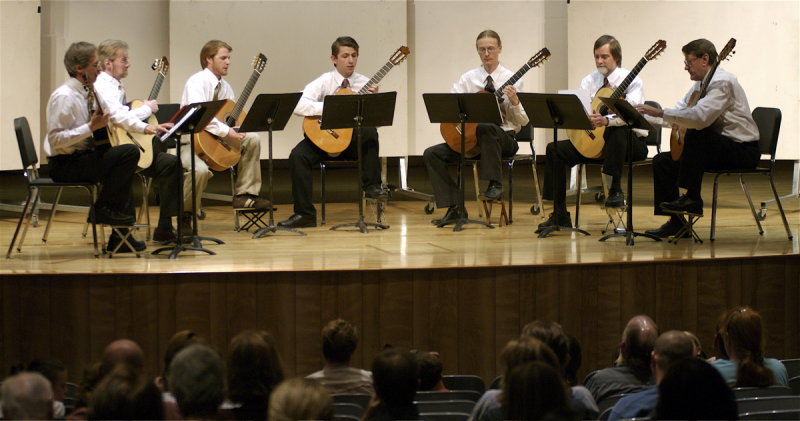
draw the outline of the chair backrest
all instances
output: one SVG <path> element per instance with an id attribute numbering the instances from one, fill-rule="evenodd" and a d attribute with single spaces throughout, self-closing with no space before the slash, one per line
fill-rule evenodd
<path id="1" fill-rule="evenodd" d="M 796 376 L 791 378 L 790 378 L 788 382 L 789 386 L 792 391 L 792 393 L 796 395 L 800 395 L 800 376 Z"/>
<path id="2" fill-rule="evenodd" d="M 481 394 L 475 391 L 467 390 L 454 390 L 449 391 L 419 391 L 415 393 L 414 401 L 437 401 L 460 400 L 468 400 L 476 402 L 481 398 Z"/>
<path id="3" fill-rule="evenodd" d="M 618 401 L 623 397 L 627 395 L 626 393 L 618 393 L 620 394 L 615 394 L 602 399 L 597 404 L 600 413 L 603 413 L 607 409 L 612 408 L 616 403 Z"/>
<path id="4" fill-rule="evenodd" d="M 770 396 L 766 397 L 754 397 L 739 399 L 737 401 L 738 413 L 743 414 L 753 412 L 780 410 L 800 410 L 800 396 Z"/>
<path id="5" fill-rule="evenodd" d="M 734 394 L 737 400 L 740 399 L 750 397 L 784 396 L 792 395 L 792 391 L 790 388 L 783 386 L 771 386 L 767 387 L 737 387 L 733 388 Z"/>
<path id="6" fill-rule="evenodd" d="M 752 111 L 752 116 L 755 121 L 759 131 L 759 149 L 762 154 L 767 154 L 771 156 L 771 160 L 775 160 L 775 155 L 782 117 L 781 110 L 776 108 L 758 107 Z"/>
<path id="7" fill-rule="evenodd" d="M 361 417 L 365 408 L 353 403 L 346 403 L 338 402 L 334 404 L 334 416 L 343 415 L 348 415 L 357 417 Z"/>
<path id="8" fill-rule="evenodd" d="M 358 394 L 354 393 L 344 393 L 342 394 L 333 394 L 332 397 L 335 404 L 342 403 L 348 403 L 357 405 L 362 408 L 366 408 L 368 406 L 371 399 L 371 395 L 362 393 Z"/>
<path id="9" fill-rule="evenodd" d="M 480 376 L 472 375 L 445 375 L 442 379 L 445 387 L 450 390 L 472 390 L 482 394 L 485 392 L 485 384 L 483 380 Z"/>
<path id="10" fill-rule="evenodd" d="M 659 154 L 661 151 L 662 127 L 658 126 L 654 126 L 656 130 L 650 132 L 645 139 L 645 143 L 649 146 L 655 146 Z M 658 109 L 662 109 L 661 105 L 655 101 L 645 101 L 645 104 L 653 107 Z"/>
<path id="11" fill-rule="evenodd" d="M 601 412 L 597 419 L 600 421 L 607 421 L 609 418 L 613 408 L 613 406 L 608 408 L 607 408 Z"/>
<path id="12" fill-rule="evenodd" d="M 800 359 L 784 359 L 780 362 L 785 366 L 787 372 L 787 376 L 790 378 L 800 376 Z"/>
<path id="13" fill-rule="evenodd" d="M 420 412 L 420 419 L 426 421 L 464 421 L 469 420 L 470 414 L 466 413 L 454 413 L 450 412 L 432 413 L 424 413 Z"/>
<path id="14" fill-rule="evenodd" d="M 476 403 L 476 402 L 469 400 L 450 400 L 446 401 L 417 401 L 415 403 L 420 413 L 471 413 Z"/>
<path id="15" fill-rule="evenodd" d="M 23 168 L 28 169 L 29 167 L 34 166 L 39 162 L 30 128 L 26 117 L 19 117 L 14 119 L 14 126 L 20 153 Z"/>
<path id="16" fill-rule="evenodd" d="M 500 389 L 502 384 L 502 376 L 497 376 L 492 382 L 490 386 L 490 389 Z"/>
<path id="17" fill-rule="evenodd" d="M 763 411 L 740 414 L 739 419 L 742 420 L 796 420 L 800 419 L 800 410 L 777 410 L 773 411 Z"/>

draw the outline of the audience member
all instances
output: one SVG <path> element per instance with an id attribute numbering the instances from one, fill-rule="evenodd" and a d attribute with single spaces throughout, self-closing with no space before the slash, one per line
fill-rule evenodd
<path id="1" fill-rule="evenodd" d="M 737 405 L 733 391 L 727 386 L 718 371 L 701 359 L 693 358 L 685 358 L 672 365 L 658 386 L 659 394 L 658 401 L 652 419 L 677 420 L 734 420 L 738 418 Z"/>
<path id="2" fill-rule="evenodd" d="M 650 368 L 650 358 L 654 343 L 658 335 L 656 325 L 652 319 L 645 315 L 637 315 L 628 322 L 622 334 L 622 340 L 619 346 L 619 357 L 614 367 L 600 369 L 589 374 L 584 383 L 598 403 L 604 399 L 617 394 L 635 392 L 652 385 L 652 374 Z"/>
<path id="3" fill-rule="evenodd" d="M 64 401 L 66 393 L 66 385 L 68 377 L 66 367 L 58 360 L 43 358 L 36 358 L 29 362 L 27 366 L 23 364 L 18 364 L 12 367 L 9 374 L 14 375 L 23 372 L 35 372 L 41 374 L 50 382 L 53 393 L 53 418 L 58 419 L 62 419 L 66 416 L 65 411 Z M 0 411 L 0 418 L 2 418 L 2 411 Z"/>
<path id="4" fill-rule="evenodd" d="M 443 364 L 436 354 L 424 351 L 418 351 L 414 353 L 419 369 L 419 391 L 447 391 L 448 389 L 444 386 L 442 373 L 443 371 Z"/>
<path id="5" fill-rule="evenodd" d="M 322 328 L 322 351 L 325 362 L 323 369 L 306 377 L 318 381 L 333 394 L 338 393 L 373 393 L 372 376 L 370 372 L 350 366 L 351 359 L 359 340 L 358 332 L 355 326 L 342 319 L 337 319 L 329 322 Z"/>
<path id="6" fill-rule="evenodd" d="M 112 370 L 100 383 L 92 394 L 89 403 L 87 419 L 92 420 L 157 420 L 164 419 L 163 406 L 159 390 L 155 384 L 147 378 L 140 370 L 132 368 L 126 364 L 118 364 Z"/>
<path id="7" fill-rule="evenodd" d="M 567 389 L 564 381 L 557 368 L 542 362 L 535 361 L 526 363 L 513 369 L 504 383 L 503 395 L 505 420 L 539 420 L 544 418 L 564 420 L 581 419 L 569 409 L 567 399 Z"/>
<path id="8" fill-rule="evenodd" d="M 169 387 L 168 376 L 170 364 L 175 355 L 186 347 L 193 344 L 206 344 L 205 340 L 193 331 L 189 330 L 182 330 L 177 332 L 169 339 L 165 352 L 163 374 L 155 379 L 155 383 L 162 392 L 162 399 L 164 406 L 164 415 L 165 419 L 182 419 L 176 400 Z"/>
<path id="9" fill-rule="evenodd" d="M 503 385 L 501 390 L 493 389 L 486 391 L 476 404 L 470 416 L 469 421 L 490 421 L 506 419 L 503 408 L 505 384 L 512 370 L 521 365 L 528 362 L 539 361 L 551 366 L 557 370 L 561 370 L 558 358 L 545 343 L 531 336 L 523 335 L 519 338 L 510 340 L 500 353 L 500 361 L 503 372 Z"/>
<path id="10" fill-rule="evenodd" d="M 670 366 L 683 359 L 695 357 L 695 347 L 690 336 L 683 332 L 674 330 L 663 333 L 656 340 L 651 360 L 651 366 L 655 383 L 660 384 Z M 628 418 L 643 417 L 648 417 L 655 407 L 658 400 L 658 387 L 654 386 L 632 394 L 622 397 L 614 406 L 609 417 L 609 421 L 614 421 Z"/>
<path id="11" fill-rule="evenodd" d="M 283 381 L 275 388 L 270 396 L 268 421 L 287 421 L 318 420 L 329 421 L 333 419 L 334 413 L 334 407 L 332 398 L 326 387 L 318 382 L 307 378 L 294 378 Z"/>
<path id="12" fill-rule="evenodd" d="M 127 339 L 119 339 L 113 341 L 106 346 L 102 355 L 100 376 L 104 377 L 118 364 L 125 363 L 135 370 L 143 370 L 144 366 L 144 354 L 140 346 L 134 341 Z"/>
<path id="13" fill-rule="evenodd" d="M 700 359 L 706 360 L 709 358 L 703 349 L 700 341 L 698 337 L 693 333 L 689 331 L 683 331 L 683 333 L 687 335 L 692 340 L 693 344 L 693 356 L 697 358 L 702 358 Z"/>
<path id="14" fill-rule="evenodd" d="M 415 358 L 410 351 L 400 348 L 386 348 L 374 360 L 372 366 L 373 385 L 375 390 L 373 400 L 363 416 L 363 420 L 374 421 L 403 420 L 419 420 L 419 414 L 416 406 L 413 401 L 418 385 L 418 371 Z"/>
<path id="15" fill-rule="evenodd" d="M 579 385 L 578 380 L 578 372 L 582 363 L 582 350 L 579 341 L 574 337 L 568 334 L 569 342 L 569 358 L 566 366 L 565 367 L 565 378 L 570 386 L 575 386 Z"/>
<path id="16" fill-rule="evenodd" d="M 788 387 L 788 376 L 785 366 L 778 360 L 764 357 L 761 315 L 750 307 L 738 307 L 727 312 L 722 325 L 722 336 L 725 349 L 729 357 L 717 359 L 711 363 L 720 373 L 727 384 L 738 387 L 765 387 L 775 384 Z"/>
<path id="17" fill-rule="evenodd" d="M 23 372 L 6 378 L 2 383 L 0 405 L 4 420 L 40 420 L 53 418 L 53 394 L 50 382 L 42 374 L 31 372 Z"/>
<path id="18" fill-rule="evenodd" d="M 234 337 L 229 346 L 228 367 L 228 383 L 229 399 L 233 405 L 231 409 L 236 419 L 241 420 L 253 420 L 260 421 L 266 419 L 269 397 L 273 390 L 284 378 L 283 370 L 273 337 L 267 331 L 245 330 Z"/>
<path id="19" fill-rule="evenodd" d="M 209 419 L 215 418 L 219 407 L 225 399 L 225 373 L 223 360 L 216 351 L 205 345 L 199 344 L 194 344 L 185 348 L 176 354 L 169 367 L 168 381 L 184 419 L 188 420 Z"/>
<path id="20" fill-rule="evenodd" d="M 561 375 L 566 379 L 566 369 L 570 361 L 570 349 L 569 351 L 570 339 L 559 323 L 548 321 L 536 320 L 523 327 L 522 334 L 527 335 L 540 340 L 550 347 L 558 358 L 560 364 L 559 369 Z M 598 414 L 599 410 L 595 401 L 588 389 L 583 386 L 576 385 L 570 388 L 570 398 L 568 401 L 570 408 L 582 418 L 587 419 L 594 419 Z"/>

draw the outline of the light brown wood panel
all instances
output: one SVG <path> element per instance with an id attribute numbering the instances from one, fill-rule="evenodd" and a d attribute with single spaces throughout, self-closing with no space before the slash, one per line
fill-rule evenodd
<path id="1" fill-rule="evenodd" d="M 363 304 L 363 324 L 361 327 L 361 347 L 364 354 L 363 367 L 371 367 L 373 358 L 382 348 L 384 344 L 382 341 L 381 322 L 381 302 L 381 284 L 372 276 L 362 282 L 364 291 L 363 294 L 364 299 Z"/>
<path id="2" fill-rule="evenodd" d="M 380 308 L 381 344 L 389 344 L 410 349 L 414 348 L 413 337 L 413 290 L 411 286 L 411 278 L 403 271 L 384 271 L 377 273 L 373 280 L 380 283 Z"/>
<path id="3" fill-rule="evenodd" d="M 485 379 L 492 378 L 496 375 L 495 366 L 496 356 L 495 347 L 495 314 L 496 304 L 494 296 L 496 269 L 488 269 L 479 271 L 459 270 L 458 299 L 459 312 L 457 329 L 458 335 L 459 369 L 466 373 L 479 375 Z"/>
<path id="4" fill-rule="evenodd" d="M 226 315 L 228 335 L 227 336 L 231 338 L 243 330 L 261 328 L 257 314 L 256 288 L 257 276 L 249 276 L 243 279 L 235 274 L 230 274 L 226 277 L 225 300 L 225 307 L 230 310 L 225 312 Z"/>
<path id="5" fill-rule="evenodd" d="M 99 360 L 103 350 L 110 341 L 119 338 L 116 328 L 117 324 L 116 295 L 116 277 L 107 276 L 90 279 L 88 285 L 88 319 L 79 318 L 74 322 L 87 324 L 90 330 L 88 339 L 90 344 L 90 355 L 93 361 Z M 64 285 L 74 289 L 76 294 L 81 294 L 80 284 L 67 279 Z M 70 276 L 74 280 L 78 276 Z"/>
<path id="6" fill-rule="evenodd" d="M 20 292 L 22 302 L 36 303 L 36 305 L 23 309 L 25 329 L 31 330 L 34 334 L 29 336 L 28 340 L 23 343 L 23 350 L 30 355 L 35 356 L 50 356 L 53 350 L 50 346 L 50 337 L 46 332 L 51 332 L 51 315 L 50 306 L 51 300 L 50 279 L 44 278 L 39 278 L 25 284 Z M 21 363 L 26 363 L 29 361 L 24 359 Z"/>
<path id="7" fill-rule="evenodd" d="M 494 289 L 493 293 L 495 298 L 494 310 L 495 314 L 493 327 L 495 336 L 492 348 L 495 352 L 494 360 L 497 361 L 500 351 L 507 341 L 519 335 L 521 330 L 522 322 L 520 318 L 521 310 L 520 287 L 520 276 L 517 271 L 505 269 L 497 269 L 497 277 L 494 282 Z M 495 364 L 495 372 L 497 372 L 497 364 Z"/>
<path id="8" fill-rule="evenodd" d="M 427 330 L 423 333 L 427 338 L 427 346 L 426 350 L 439 352 L 446 373 L 458 373 L 461 366 L 458 341 L 460 332 L 457 328 L 460 322 L 458 309 L 459 303 L 458 297 L 459 291 L 459 271 L 443 270 L 435 270 L 423 272 L 417 272 L 414 277 L 426 286 L 429 296 L 428 319 L 425 323 Z"/>
<path id="9" fill-rule="evenodd" d="M 298 303 L 296 297 L 297 283 L 296 285 L 297 275 L 293 273 L 276 273 L 270 275 L 269 280 L 262 278 L 262 282 L 256 282 L 258 302 L 258 319 L 263 322 L 263 327 L 275 337 L 286 375 L 298 375 L 296 368 L 297 362 L 297 314 L 296 307 Z"/>
<path id="10" fill-rule="evenodd" d="M 321 368 L 319 354 L 315 351 L 319 349 L 319 328 L 322 319 L 321 310 L 321 277 L 329 275 L 327 274 L 304 273 L 299 275 L 294 300 L 296 300 L 295 311 L 295 346 L 296 360 L 294 370 L 297 375 L 306 375 Z"/>
<path id="11" fill-rule="evenodd" d="M 622 283 L 620 277 L 620 265 L 603 265 L 595 268 L 595 279 L 597 283 L 597 306 L 593 314 L 594 321 L 589 323 L 595 328 L 594 342 L 590 337 L 580 337 L 584 357 L 581 372 L 582 376 L 588 374 L 593 367 L 604 367 L 609 364 L 620 342 L 620 333 L 626 322 L 621 304 L 622 294 Z"/>
<path id="12" fill-rule="evenodd" d="M 158 353 L 158 345 L 161 340 L 159 336 L 158 291 L 157 283 L 150 279 L 140 280 L 132 279 L 129 285 L 131 289 L 133 322 L 131 337 L 136 339 L 143 349 L 153 350 L 145 354 L 145 365 L 148 367 L 159 367 L 159 360 L 163 359 L 163 354 Z"/>
<path id="13" fill-rule="evenodd" d="M 158 356 L 158 368 L 156 371 L 159 375 L 165 371 L 164 357 L 169 339 L 177 332 L 185 328 L 178 328 L 175 300 L 176 288 L 175 276 L 167 275 L 154 275 L 153 277 L 157 285 L 157 307 L 159 316 L 158 329 L 158 334 L 159 342 L 156 348 Z"/>

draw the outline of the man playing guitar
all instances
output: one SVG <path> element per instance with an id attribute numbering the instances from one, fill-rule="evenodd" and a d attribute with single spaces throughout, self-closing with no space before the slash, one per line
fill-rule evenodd
<path id="1" fill-rule="evenodd" d="M 590 158 L 583 155 L 571 140 L 564 140 L 549 144 L 546 150 L 546 167 L 543 194 L 544 198 L 553 200 L 554 209 L 548 220 L 540 224 L 538 232 L 550 226 L 572 226 L 570 215 L 566 208 L 566 176 L 565 169 L 581 163 L 588 162 Z M 588 117 L 595 128 L 606 126 L 601 141 L 605 141 L 602 150 L 603 167 L 602 172 L 611 177 L 608 198 L 605 203 L 606 208 L 618 208 L 624 206 L 624 197 L 620 185 L 620 181 L 623 165 L 627 160 L 626 154 L 628 139 L 627 131 L 622 120 L 612 115 L 600 115 L 596 109 Z M 595 41 L 593 51 L 597 70 L 582 79 L 580 88 L 588 91 L 594 96 L 602 87 L 618 87 L 631 72 L 621 67 L 622 61 L 621 47 L 617 39 L 609 35 L 603 35 Z M 637 75 L 628 86 L 624 94 L 627 101 L 633 105 L 644 103 L 643 82 Z M 633 143 L 633 160 L 644 159 L 647 155 L 647 146 L 641 138 L 647 135 L 646 131 L 636 130 L 637 139 Z"/>
<path id="2" fill-rule="evenodd" d="M 499 105 L 503 116 L 503 122 L 501 126 L 494 124 L 478 124 L 476 131 L 476 139 L 480 155 L 480 178 L 488 181 L 488 188 L 480 197 L 492 200 L 499 200 L 503 193 L 501 159 L 505 157 L 513 156 L 519 148 L 514 136 L 529 120 L 516 94 L 521 88 L 521 81 L 503 88 L 504 97 Z M 493 92 L 513 76 L 514 72 L 501 65 L 499 61 L 502 45 L 499 35 L 494 30 L 483 30 L 476 39 L 476 49 L 481 61 L 481 66 L 468 71 L 461 76 L 451 89 L 451 93 L 476 93 L 480 91 Z M 448 173 L 447 165 L 459 161 L 459 152 L 454 151 L 448 144 L 442 143 L 425 149 L 423 156 L 433 188 L 437 208 L 448 208 L 442 219 L 431 221 L 441 227 L 448 222 L 467 217 L 465 210 L 463 216 L 458 208 L 460 189 Z"/>
<path id="3" fill-rule="evenodd" d="M 207 126 L 205 130 L 225 142 L 240 142 L 242 150 L 241 157 L 237 169 L 237 177 L 234 188 L 235 194 L 233 201 L 233 208 L 251 208 L 259 210 L 268 210 L 271 205 L 269 201 L 258 196 L 261 186 L 260 147 L 260 136 L 256 133 L 240 133 L 215 117 Z M 200 62 L 202 70 L 189 77 L 184 87 L 180 104 L 184 106 L 193 103 L 227 99 L 234 100 L 234 92 L 231 86 L 223 77 L 227 75 L 231 60 L 232 47 L 223 41 L 211 39 L 202 48 L 200 54 Z M 200 203 L 199 197 L 206 188 L 208 181 L 213 175 L 207 164 L 197 156 L 191 157 L 190 147 L 185 147 L 180 149 L 183 168 L 191 169 L 191 158 L 195 159 L 195 171 L 197 203 Z M 191 189 L 191 178 L 187 177 L 184 183 L 184 191 Z M 191 209 L 191 195 L 184 205 L 184 209 Z M 184 213 L 183 218 L 191 219 L 191 214 Z"/>
<path id="4" fill-rule="evenodd" d="M 653 159 L 655 215 L 673 215 L 660 228 L 646 232 L 661 237 L 676 235 L 683 225 L 676 215 L 664 211 L 703 214 L 701 188 L 704 171 L 710 169 L 750 169 L 757 166 L 760 158 L 758 145 L 759 131 L 752 117 L 746 95 L 736 76 L 718 67 L 707 85 L 706 94 L 699 99 L 694 106 L 687 106 L 693 93 L 699 89 L 706 76 L 719 60 L 715 46 L 707 39 L 697 39 L 685 45 L 682 50 L 685 57 L 684 68 L 694 82 L 688 93 L 672 108 L 660 110 L 644 105 L 635 107 L 640 113 L 657 118 L 657 123 L 665 125 L 676 124 L 687 128 L 683 152 L 678 161 L 674 161 L 669 151 L 659 154 Z M 679 188 L 685 192 L 679 196 Z"/>
<path id="5" fill-rule="evenodd" d="M 359 90 L 369 81 L 368 77 L 355 72 L 359 54 L 359 45 L 352 37 L 344 36 L 336 39 L 331 46 L 331 61 L 335 69 L 325 73 L 305 86 L 303 94 L 294 111 L 295 114 L 306 117 L 322 116 L 324 96 L 336 94 L 340 89 Z M 357 160 L 357 142 L 351 141 L 345 150 L 333 157 L 315 145 L 306 133 L 304 137 L 290 153 L 289 162 L 292 181 L 293 208 L 294 214 L 289 218 L 277 224 L 282 227 L 297 228 L 316 226 L 316 210 L 312 202 L 312 168 L 319 165 L 321 160 Z M 362 151 L 363 177 L 362 184 L 366 196 L 370 198 L 386 198 L 388 195 L 381 184 L 378 135 L 376 128 L 362 128 Z M 378 91 L 378 85 L 373 85 L 368 91 L 373 93 Z"/>
<path id="6" fill-rule="evenodd" d="M 110 122 L 127 131 L 152 135 L 166 132 L 171 123 L 166 123 L 156 126 L 145 123 L 143 120 L 148 118 L 159 109 L 156 100 L 147 101 L 142 106 L 132 109 L 125 105 L 125 91 L 121 80 L 127 76 L 130 65 L 128 57 L 128 44 L 119 40 L 105 40 L 98 45 L 98 59 L 102 69 L 94 84 L 96 95 L 102 106 L 108 113 Z M 158 224 L 153 233 L 153 240 L 161 242 L 175 240 L 171 217 L 179 215 L 177 201 L 169 199 L 177 197 L 179 186 L 178 174 L 181 170 L 178 157 L 162 152 L 157 152 L 151 165 L 140 173 L 157 179 L 161 189 L 160 212 Z M 140 146 L 148 148 L 153 147 L 152 142 Z"/>

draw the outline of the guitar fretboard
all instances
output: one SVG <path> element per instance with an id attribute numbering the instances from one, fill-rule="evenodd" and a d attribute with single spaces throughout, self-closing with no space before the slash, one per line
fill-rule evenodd
<path id="1" fill-rule="evenodd" d="M 159 72 L 156 78 L 156 80 L 151 90 L 151 92 L 149 96 L 148 95 L 148 100 L 153 100 L 157 98 L 161 88 L 164 78 L 165 80 L 165 76 L 163 73 Z"/>
<path id="2" fill-rule="evenodd" d="M 261 73 L 255 69 L 251 75 L 240 96 L 229 116 L 228 121 L 229 125 L 232 125 L 237 120 L 239 115 L 243 109 L 244 105 L 252 91 L 252 90 L 259 78 Z"/>
<path id="3" fill-rule="evenodd" d="M 367 93 L 370 88 L 374 85 L 380 82 L 385 76 L 395 65 L 390 61 L 388 61 L 358 92 L 358 94 L 363 94 Z"/>
<path id="4" fill-rule="evenodd" d="M 634 68 L 630 72 L 628 75 L 613 93 L 611 97 L 612 99 L 616 99 L 620 97 L 625 93 L 627 89 L 630 84 L 647 63 L 648 61 L 646 57 L 642 57 Z"/>

